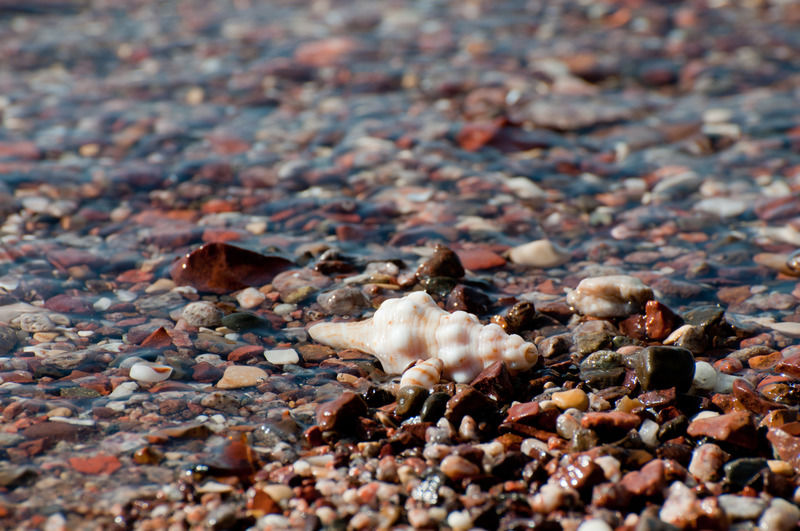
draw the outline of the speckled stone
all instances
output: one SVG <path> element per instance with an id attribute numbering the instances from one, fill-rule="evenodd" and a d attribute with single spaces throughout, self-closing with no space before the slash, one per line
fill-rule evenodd
<path id="1" fill-rule="evenodd" d="M 221 322 L 223 316 L 223 312 L 210 302 L 204 301 L 198 301 L 188 304 L 183 310 L 181 316 L 188 324 L 198 327 L 207 327 L 209 328 L 218 326 Z"/>

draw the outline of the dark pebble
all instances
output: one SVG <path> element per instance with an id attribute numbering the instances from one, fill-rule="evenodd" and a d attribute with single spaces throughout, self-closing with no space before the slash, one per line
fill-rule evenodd
<path id="1" fill-rule="evenodd" d="M 469 415 L 478 422 L 485 421 L 495 421 L 499 422 L 496 403 L 480 392 L 470 387 L 466 387 L 457 392 L 448 402 L 445 416 L 452 425 L 458 427 L 465 415 Z"/>
<path id="2" fill-rule="evenodd" d="M 241 332 L 257 330 L 271 330 L 272 326 L 268 320 L 250 312 L 237 312 L 226 315 L 222 319 L 221 324 L 226 327 L 236 332 Z"/>
<path id="3" fill-rule="evenodd" d="M 450 397 L 447 393 L 441 392 L 434 392 L 427 397 L 420 410 L 420 419 L 424 422 L 436 422 L 443 416 Z"/>
<path id="4" fill-rule="evenodd" d="M 510 374 L 504 362 L 498 360 L 482 370 L 470 384 L 473 388 L 499 403 L 508 402 L 513 394 L 513 387 Z"/>
<path id="5" fill-rule="evenodd" d="M 350 391 L 346 391 L 338 398 L 330 402 L 324 403 L 317 407 L 316 413 L 317 423 L 324 432 L 330 430 L 345 433 L 352 431 L 358 424 L 358 419 L 367 413 L 367 404 L 361 396 Z"/>
<path id="6" fill-rule="evenodd" d="M 415 415 L 419 413 L 428 397 L 428 390 L 420 386 L 407 386 L 400 389 L 397 398 L 397 404 L 395 410 L 396 415 L 400 417 L 406 417 Z"/>
<path id="7" fill-rule="evenodd" d="M 675 387 L 678 392 L 686 392 L 692 384 L 695 368 L 694 357 L 690 351 L 682 348 L 659 346 L 652 346 L 646 348 L 637 354 L 634 363 L 637 378 L 643 390 L 664 389 Z"/>
<path id="8" fill-rule="evenodd" d="M 726 483 L 730 485 L 735 490 L 740 490 L 744 487 L 750 484 L 767 465 L 767 460 L 762 458 L 739 458 L 726 463 L 723 468 Z"/>
<path id="9" fill-rule="evenodd" d="M 436 244 L 433 255 L 423 262 L 418 268 L 416 272 L 416 277 L 420 280 L 432 277 L 449 277 L 455 279 L 463 277 L 465 272 L 460 260 L 457 254 L 446 246 L 440 244 Z"/>

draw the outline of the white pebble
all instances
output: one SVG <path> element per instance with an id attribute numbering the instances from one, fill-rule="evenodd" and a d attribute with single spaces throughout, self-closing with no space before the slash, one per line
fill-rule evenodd
<path id="1" fill-rule="evenodd" d="M 510 249 L 509 254 L 509 258 L 513 263 L 541 268 L 552 268 L 563 264 L 569 260 L 570 254 L 546 239 L 539 239 Z"/>
<path id="2" fill-rule="evenodd" d="M 113 400 L 124 400 L 130 397 L 138 390 L 139 386 L 136 382 L 123 382 L 118 385 L 107 397 L 108 399 Z"/>
<path id="3" fill-rule="evenodd" d="M 285 316 L 289 314 L 297 309 L 297 305 L 290 303 L 282 303 L 275 306 L 273 310 L 274 313 L 281 316 Z"/>
<path id="4" fill-rule="evenodd" d="M 642 441 L 645 445 L 652 448 L 657 446 L 659 442 L 657 436 L 659 429 L 659 424 L 650 419 L 645 419 L 639 429 L 639 433 Z"/>
<path id="5" fill-rule="evenodd" d="M 585 521 L 580 524 L 577 531 L 613 531 L 613 528 L 609 524 L 602 520 L 598 518 L 594 518 Z"/>
<path id="6" fill-rule="evenodd" d="M 168 379 L 173 371 L 172 367 L 166 365 L 146 362 L 140 362 L 135 364 L 130 368 L 129 377 L 134 380 L 150 383 L 159 382 Z"/>
<path id="7" fill-rule="evenodd" d="M 755 520 L 762 514 L 767 504 L 766 500 L 749 496 L 744 496 L 728 494 L 719 495 L 717 499 L 720 506 L 731 519 L 736 520 Z"/>
<path id="8" fill-rule="evenodd" d="M 101 312 L 106 310 L 112 305 L 112 300 L 108 297 L 101 297 L 93 303 L 93 308 L 97 311 Z"/>
<path id="9" fill-rule="evenodd" d="M 704 361 L 698 361 L 696 364 L 693 385 L 696 390 L 701 391 L 710 391 L 715 388 L 718 378 L 716 369 L 710 364 Z"/>
<path id="10" fill-rule="evenodd" d="M 267 361 L 272 364 L 277 365 L 297 364 L 300 360 L 299 355 L 296 350 L 290 348 L 288 349 L 279 349 L 265 350 L 264 354 Z"/>
<path id="11" fill-rule="evenodd" d="M 602 468 L 606 479 L 613 482 L 618 482 L 621 478 L 621 464 L 619 460 L 610 455 L 600 456 L 593 461 Z"/>
<path id="12" fill-rule="evenodd" d="M 468 511 L 464 510 L 465 511 L 454 511 L 449 514 L 447 518 L 447 525 L 453 529 L 453 531 L 466 531 L 472 528 L 473 521 Z"/>

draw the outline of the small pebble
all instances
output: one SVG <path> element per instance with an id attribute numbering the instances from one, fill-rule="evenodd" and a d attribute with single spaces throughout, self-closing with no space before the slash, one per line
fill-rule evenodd
<path id="1" fill-rule="evenodd" d="M 569 253 L 546 239 L 540 239 L 513 248 L 509 250 L 508 255 L 509 259 L 514 263 L 543 269 L 557 267 L 567 262 L 570 257 Z"/>
<path id="2" fill-rule="evenodd" d="M 715 388 L 717 381 L 717 371 L 711 364 L 704 361 L 699 361 L 695 363 L 695 372 L 693 380 L 693 387 L 699 391 L 710 391 Z"/>
<path id="3" fill-rule="evenodd" d="M 759 521 L 758 529 L 762 531 L 790 531 L 796 529 L 798 521 L 800 521 L 800 509 L 795 505 L 780 498 L 773 498 L 770 505 L 763 514 Z"/>
<path id="4" fill-rule="evenodd" d="M 567 295 L 567 303 L 578 312 L 583 315 L 598 317 L 624 317 L 641 311 L 647 301 L 653 299 L 653 291 L 640 280 L 635 277 L 624 275 L 611 275 L 606 276 L 587 278 L 581 281 L 575 289 Z"/>
<path id="5" fill-rule="evenodd" d="M 221 389 L 233 389 L 258 385 L 269 377 L 268 373 L 259 367 L 238 365 L 232 365 L 227 367 L 221 379 L 217 382 L 216 386 Z"/>
<path id="6" fill-rule="evenodd" d="M 550 396 L 551 400 L 562 410 L 573 408 L 583 411 L 587 410 L 589 406 L 589 397 L 583 390 L 575 388 L 570 390 L 552 393 Z"/>
<path id="7" fill-rule="evenodd" d="M 300 359 L 299 355 L 296 350 L 289 348 L 291 349 L 278 349 L 266 350 L 264 353 L 266 360 L 270 363 L 276 365 L 282 365 L 295 364 L 299 363 Z"/>
<path id="8" fill-rule="evenodd" d="M 257 289 L 253 287 L 248 287 L 236 294 L 236 299 L 240 307 L 247 309 L 255 308 L 264 302 L 267 297 Z"/>
<path id="9" fill-rule="evenodd" d="M 210 302 L 204 301 L 196 301 L 185 306 L 181 315 L 184 320 L 189 324 L 196 327 L 205 327 L 209 328 L 218 326 L 222 322 L 223 312 Z"/>
<path id="10" fill-rule="evenodd" d="M 597 518 L 593 518 L 585 521 L 577 528 L 577 531 L 613 531 L 613 528 L 609 524 L 602 520 Z"/>
<path id="11" fill-rule="evenodd" d="M 441 461 L 440 469 L 447 477 L 453 480 L 458 480 L 478 475 L 481 472 L 477 465 L 462 457 L 455 455 L 449 455 Z"/>

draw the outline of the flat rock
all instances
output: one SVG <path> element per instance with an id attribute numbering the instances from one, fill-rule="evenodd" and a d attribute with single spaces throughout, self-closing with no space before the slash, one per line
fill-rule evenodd
<path id="1" fill-rule="evenodd" d="M 270 282 L 278 274 L 293 266 L 292 262 L 282 257 L 264 255 L 223 243 L 208 243 L 188 254 L 173 264 L 170 270 L 171 277 L 179 285 L 191 285 L 199 291 L 223 294 L 253 286 L 261 286 Z"/>
<path id="2" fill-rule="evenodd" d="M 687 429 L 687 434 L 693 437 L 707 437 L 750 449 L 755 448 L 757 444 L 755 431 L 750 414 L 742 411 L 737 411 L 732 413 L 711 417 L 702 418 L 692 421 Z"/>

